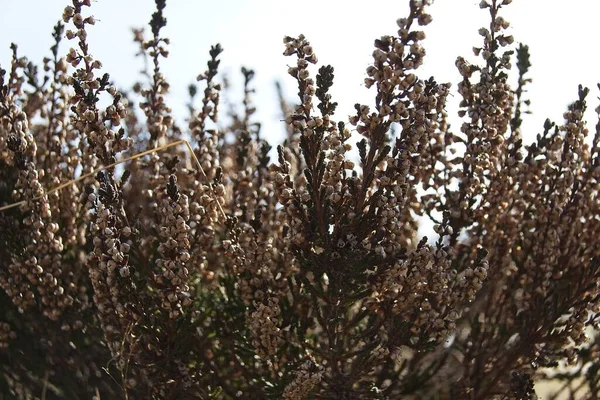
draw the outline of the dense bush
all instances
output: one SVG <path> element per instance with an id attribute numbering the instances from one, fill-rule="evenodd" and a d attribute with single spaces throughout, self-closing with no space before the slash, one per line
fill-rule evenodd
<path id="1" fill-rule="evenodd" d="M 600 122 L 591 139 L 583 119 L 589 89 L 581 88 L 559 124 L 548 121 L 532 144 L 523 142 L 520 126 L 527 109 L 528 47 L 514 44 L 501 13 L 511 0 L 482 0 L 480 7 L 489 11 L 489 26 L 480 30 L 484 44 L 474 49 L 476 62 L 458 58 L 461 129 L 451 129 L 445 107 L 451 86 L 417 74 L 425 56 L 423 26 L 431 22 L 426 0 L 409 0 L 409 16 L 398 20 L 398 35 L 378 38 L 364 84 L 374 92 L 374 107 L 358 104 L 348 120 L 334 120 L 335 104 L 328 92 L 333 83 L 334 68 L 322 65 L 313 79 L 317 57 L 306 37 L 284 37 L 285 54 L 294 59 L 288 72 L 298 84 L 298 104 L 282 103 L 289 135 L 270 161 L 271 150 L 253 116 L 253 71 L 244 69 L 244 105 L 223 122 L 217 121 L 222 84 L 218 71 L 221 46 L 212 47 L 200 87 L 190 86 L 189 121 L 175 121 L 164 98 L 169 86 L 159 67 L 170 42 L 163 36 L 165 0 L 157 0 L 148 37 L 136 30 L 135 39 L 150 67 L 148 85 L 136 85 L 131 92 L 120 92 L 88 49 L 87 30 L 96 22 L 87 10 L 91 0 L 73 0 L 53 32 L 55 43 L 41 70 L 14 50 L 10 65 L 0 76 L 0 398 L 18 398 L 393 399 L 535 399 L 534 380 L 559 379 L 563 396 L 591 400 L 600 396 L 597 329 L 599 324 L 600 232 Z M 435 238 L 416 237 L 419 217 L 434 221 Z M 518 87 L 509 86 L 508 74 L 516 59 Z M 64 56 L 59 45 L 65 36 L 73 46 Z M 359 136 L 355 158 L 349 138 Z"/>

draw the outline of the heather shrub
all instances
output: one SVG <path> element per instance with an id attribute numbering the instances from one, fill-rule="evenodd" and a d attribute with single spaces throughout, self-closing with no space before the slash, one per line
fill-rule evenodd
<path id="1" fill-rule="evenodd" d="M 136 30 L 134 39 L 149 67 L 145 82 L 120 91 L 88 47 L 87 34 L 96 22 L 89 9 L 91 0 L 72 0 L 52 32 L 55 43 L 39 68 L 12 47 L 13 57 L 0 71 L 0 398 L 47 399 L 111 398 L 142 399 L 537 399 L 534 385 L 552 379 L 560 383 L 552 398 L 595 399 L 600 395 L 599 355 L 600 213 L 600 121 L 591 135 L 583 118 L 590 90 L 581 86 L 561 121 L 546 121 L 534 141 L 524 141 L 521 126 L 528 105 L 529 55 L 527 45 L 515 44 L 502 13 L 512 0 L 483 0 L 479 5 L 490 17 L 472 56 L 455 61 L 462 79 L 455 87 L 418 74 L 426 56 L 423 26 L 432 22 L 427 0 L 408 0 L 408 16 L 399 19 L 397 35 L 377 38 L 364 83 L 374 94 L 373 105 L 356 104 L 353 116 L 336 116 L 337 104 L 328 92 L 334 83 L 334 67 L 320 64 L 307 37 L 284 37 L 282 47 L 298 90 L 295 104 L 280 100 L 288 138 L 273 149 L 255 116 L 253 71 L 243 67 L 243 105 L 220 120 L 221 99 L 229 90 L 219 71 L 221 45 L 211 47 L 198 85 L 189 85 L 189 119 L 177 121 L 165 99 L 170 85 L 161 71 L 161 60 L 168 56 L 169 39 L 163 36 L 165 0 L 158 0 L 147 30 Z M 459 126 L 451 126 L 445 102 L 450 94 L 460 97 Z M 435 223 L 431 237 L 419 237 L 417 230 L 422 219 Z M 513 63 L 518 85 L 508 84 Z"/>

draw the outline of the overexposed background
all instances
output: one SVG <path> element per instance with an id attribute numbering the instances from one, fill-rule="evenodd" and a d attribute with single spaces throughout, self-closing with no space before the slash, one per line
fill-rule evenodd
<path id="1" fill-rule="evenodd" d="M 353 111 L 353 104 L 358 102 L 370 104 L 374 95 L 364 87 L 365 69 L 371 60 L 374 39 L 382 35 L 396 33 L 396 18 L 408 15 L 408 0 L 342 1 L 223 0 L 219 1 L 187 0 L 168 0 L 166 9 L 167 25 L 162 34 L 172 40 L 169 58 L 162 61 L 162 68 L 172 88 L 169 103 L 180 120 L 186 117 L 187 87 L 206 66 L 210 44 L 221 43 L 224 49 L 221 67 L 233 84 L 232 99 L 241 97 L 241 65 L 255 70 L 257 117 L 263 124 L 263 134 L 274 143 L 281 141 L 283 130 L 274 82 L 281 81 L 288 99 L 296 101 L 294 80 L 286 74 L 287 68 L 294 60 L 283 56 L 282 36 L 304 33 L 312 43 L 320 62 L 334 65 L 336 78 L 332 93 L 339 105 L 337 118 L 344 119 Z M 535 79 L 526 96 L 532 100 L 533 115 L 526 116 L 523 135 L 530 140 L 540 131 L 546 117 L 561 123 L 566 105 L 576 99 L 578 83 L 591 88 L 588 119 L 593 128 L 598 94 L 596 84 L 600 79 L 600 61 L 595 44 L 600 36 L 600 25 L 595 21 L 600 11 L 600 2 L 593 0 L 515 0 L 503 14 L 512 23 L 509 31 L 517 41 L 530 45 L 532 66 L 530 76 Z M 98 18 L 98 24 L 88 29 L 91 53 L 104 64 L 104 69 L 121 88 L 126 88 L 139 78 L 142 61 L 133 57 L 137 50 L 132 40 L 131 28 L 146 26 L 154 9 L 154 0 L 97 0 L 86 11 Z M 460 78 L 453 63 L 460 54 L 473 62 L 472 47 L 481 45 L 482 38 L 476 33 L 480 26 L 489 26 L 489 14 L 478 7 L 479 0 L 438 0 L 429 9 L 435 20 L 426 28 L 427 38 L 425 44 L 428 54 L 419 75 L 425 79 L 432 75 L 440 82 L 457 83 Z M 38 63 L 50 52 L 52 29 L 69 0 L 0 0 L 0 65 L 6 69 L 10 63 L 10 42 L 19 44 L 19 53 Z M 64 53 L 77 43 L 65 39 L 60 50 Z M 458 97 L 454 95 L 449 106 L 450 115 L 455 114 Z"/>
<path id="2" fill-rule="evenodd" d="M 337 118 L 345 120 L 356 102 L 371 104 L 374 93 L 364 88 L 365 68 L 370 64 L 374 39 L 385 34 L 395 34 L 397 28 L 395 20 L 408 14 L 408 0 L 306 0 L 296 1 L 272 0 L 167 0 L 165 36 L 171 39 L 170 57 L 161 61 L 162 69 L 171 85 L 171 94 L 167 101 L 181 123 L 186 116 L 187 88 L 206 67 L 210 45 L 220 43 L 223 47 L 221 69 L 232 82 L 235 93 L 231 97 L 239 101 L 242 90 L 241 65 L 256 70 L 255 103 L 258 109 L 256 119 L 263 123 L 263 135 L 273 143 L 281 142 L 284 130 L 274 82 L 281 81 L 288 99 L 296 101 L 294 80 L 286 74 L 287 65 L 295 63 L 295 59 L 282 56 L 284 35 L 295 36 L 303 32 L 312 43 L 321 64 L 327 63 L 335 67 L 336 78 L 332 93 L 339 105 Z M 514 0 L 513 4 L 505 8 L 503 15 L 512 24 L 508 31 L 517 40 L 530 46 L 532 67 L 529 76 L 534 79 L 525 98 L 532 100 L 531 115 L 525 116 L 523 131 L 526 141 L 530 141 L 541 131 L 544 120 L 548 118 L 560 123 L 566 106 L 577 98 L 578 83 L 591 88 L 587 117 L 591 130 L 596 122 L 595 108 L 598 104 L 596 83 L 600 81 L 600 59 L 598 51 L 600 0 Z M 99 22 L 88 30 L 91 53 L 104 64 L 104 68 L 120 88 L 128 88 L 138 79 L 143 61 L 134 57 L 137 49 L 132 40 L 131 28 L 146 26 L 155 7 L 153 0 L 97 0 L 87 12 L 95 16 Z M 472 47 L 481 45 L 483 39 L 476 33 L 480 27 L 489 25 L 489 14 L 478 7 L 479 0 L 438 0 L 429 10 L 435 20 L 425 30 L 427 34 L 425 66 L 418 71 L 422 79 L 433 75 L 438 82 L 450 82 L 455 86 L 460 78 L 454 64 L 458 54 L 473 62 Z M 40 64 L 43 57 L 50 55 L 51 31 L 69 0 L 0 0 L 0 67 L 9 68 L 11 55 L 10 42 L 19 44 L 19 53 Z M 447 109 L 455 116 L 459 96 L 453 96 Z M 65 39 L 60 50 L 64 54 L 77 43 Z M 458 119 L 452 123 L 458 129 Z M 538 386 L 538 395 L 544 391 Z"/>

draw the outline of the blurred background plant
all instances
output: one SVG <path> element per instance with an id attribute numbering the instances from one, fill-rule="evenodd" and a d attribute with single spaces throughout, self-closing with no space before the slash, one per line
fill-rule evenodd
<path id="1" fill-rule="evenodd" d="M 520 127 L 529 105 L 529 50 L 509 36 L 503 13 L 510 0 L 484 0 L 478 5 L 490 15 L 471 57 L 455 60 L 461 79 L 456 89 L 418 73 L 426 57 L 424 26 L 432 22 L 428 1 L 410 0 L 407 17 L 399 18 L 397 35 L 377 38 L 364 83 L 375 96 L 372 105 L 356 104 L 354 114 L 339 120 L 330 90 L 334 82 L 334 67 L 319 64 L 316 51 L 305 36 L 283 38 L 283 53 L 290 58 L 288 72 L 298 89 L 293 103 L 280 96 L 288 137 L 272 151 L 255 116 L 254 71 L 242 67 L 243 101 L 219 119 L 223 101 L 231 90 L 219 71 L 222 46 L 214 45 L 209 51 L 206 68 L 189 88 L 187 120 L 176 120 L 165 96 L 170 87 L 160 65 L 169 53 L 164 0 L 156 0 L 148 30 L 134 29 L 134 40 L 146 67 L 133 89 L 119 91 L 89 47 L 88 32 L 97 21 L 89 12 L 90 0 L 73 0 L 54 29 L 54 44 L 39 68 L 22 56 L 14 44 L 10 64 L 0 72 L 0 294 L 0 394 L 7 398 L 56 398 L 441 399 L 536 399 L 536 382 L 557 381 L 554 398 L 596 399 L 598 395 L 599 256 L 600 212 L 598 198 L 600 122 L 591 135 L 584 120 L 589 89 L 581 87 L 559 123 L 547 120 L 533 144 L 524 144 Z M 445 103 L 450 93 L 460 98 L 459 129 L 452 128 Z M 433 223 L 432 238 L 418 236 L 419 219 Z M 122 159 L 155 148 L 162 149 L 113 167 L 104 168 Z M 188 140 L 194 153 L 167 144 Z M 84 175 L 83 181 L 50 193 L 52 189 Z M 517 86 L 508 84 L 513 62 L 516 66 Z"/>

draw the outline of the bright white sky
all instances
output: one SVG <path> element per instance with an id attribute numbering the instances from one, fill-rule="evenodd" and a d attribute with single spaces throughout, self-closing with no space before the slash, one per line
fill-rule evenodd
<path id="1" fill-rule="evenodd" d="M 281 119 L 273 81 L 282 80 L 289 99 L 294 100 L 296 91 L 293 80 L 286 74 L 287 65 L 294 61 L 283 56 L 282 36 L 304 33 L 312 43 L 320 62 L 335 66 L 334 100 L 340 102 L 337 117 L 345 120 L 355 102 L 370 103 L 374 93 L 363 88 L 363 81 L 375 38 L 396 32 L 396 19 L 407 14 L 408 0 L 337 1 L 227 0 L 216 1 L 168 0 L 166 9 L 167 25 L 163 34 L 172 40 L 171 55 L 161 64 L 173 90 L 169 102 L 177 116 L 185 117 L 188 85 L 205 69 L 210 45 L 220 41 L 225 50 L 222 56 L 222 71 L 226 72 L 241 93 L 239 68 L 243 65 L 256 70 L 258 117 L 264 124 L 263 135 L 277 143 L 282 137 Z M 600 13 L 600 2 L 593 0 L 515 0 L 503 14 L 511 23 L 510 34 L 530 47 L 534 81 L 528 92 L 534 114 L 526 119 L 524 133 L 529 139 L 539 132 L 546 116 L 561 122 L 565 106 L 576 98 L 578 82 L 591 88 L 588 118 L 591 130 L 596 123 L 593 111 L 597 104 L 596 82 L 600 81 L 600 63 L 595 45 L 600 34 L 597 17 Z M 489 24 L 487 12 L 478 9 L 479 0 L 439 0 L 429 9 L 435 21 L 426 28 L 428 38 L 424 44 L 428 53 L 420 73 L 424 79 L 433 74 L 439 82 L 449 81 L 455 86 L 459 79 L 454 63 L 458 54 L 474 60 L 470 48 L 481 44 L 478 28 Z M 153 0 L 97 0 L 88 11 L 100 21 L 89 29 L 90 49 L 121 88 L 133 83 L 142 63 L 132 57 L 136 51 L 129 28 L 147 25 L 154 8 Z M 19 52 L 37 62 L 50 51 L 52 27 L 61 15 L 67 0 L 0 0 L 0 64 L 6 69 L 10 62 L 9 44 L 14 40 L 19 46 Z M 448 110 L 455 115 L 457 95 Z M 60 51 L 68 51 L 66 39 Z"/>

